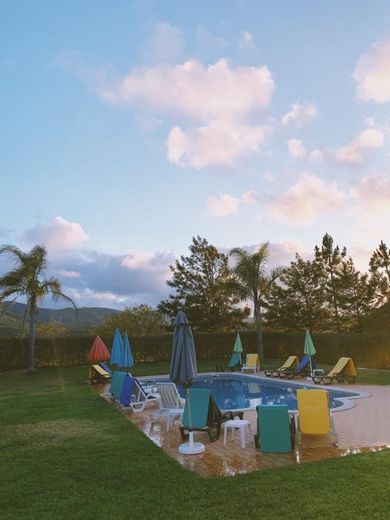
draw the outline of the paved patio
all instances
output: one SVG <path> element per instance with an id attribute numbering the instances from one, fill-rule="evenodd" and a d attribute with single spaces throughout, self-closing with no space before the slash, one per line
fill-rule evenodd
<path id="1" fill-rule="evenodd" d="M 370 397 L 354 399 L 355 406 L 351 409 L 333 413 L 339 444 L 338 448 L 333 446 L 333 440 L 331 436 L 312 437 L 303 435 L 299 449 L 287 454 L 265 454 L 255 449 L 253 438 L 246 434 L 246 447 L 242 450 L 238 433 L 233 441 L 229 433 L 226 448 L 223 443 L 223 433 L 217 441 L 210 443 L 206 433 L 194 432 L 195 440 L 205 443 L 206 451 L 198 455 L 182 455 L 178 453 L 178 447 L 182 442 L 178 426 L 174 425 L 171 431 L 166 432 L 166 421 L 151 423 L 151 414 L 157 410 L 153 405 L 140 414 L 127 411 L 121 411 L 128 419 L 134 423 L 156 444 L 181 464 L 203 477 L 235 475 L 261 469 L 272 468 L 309 461 L 315 461 L 345 456 L 366 451 L 374 451 L 390 447 L 390 386 L 352 385 L 332 385 L 337 387 L 370 393 Z M 256 411 L 247 411 L 243 417 L 251 422 L 252 432 L 256 432 Z"/>

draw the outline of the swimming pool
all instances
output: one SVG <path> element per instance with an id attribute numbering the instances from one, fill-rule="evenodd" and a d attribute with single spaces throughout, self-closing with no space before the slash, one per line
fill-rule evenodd
<path id="1" fill-rule="evenodd" d="M 246 410 L 255 409 L 258 404 L 287 404 L 290 411 L 297 411 L 296 389 L 301 388 L 326 388 L 329 392 L 331 410 L 345 410 L 354 406 L 353 399 L 369 396 L 365 393 L 342 390 L 337 388 L 314 385 L 306 381 L 302 382 L 273 380 L 255 375 L 251 376 L 233 373 L 218 373 L 212 374 L 199 375 L 193 380 L 192 387 L 210 389 L 218 405 L 221 410 Z M 148 382 L 167 381 L 167 378 L 157 378 L 152 381 L 148 378 Z M 180 393 L 185 398 L 185 392 L 182 388 L 178 387 Z"/>

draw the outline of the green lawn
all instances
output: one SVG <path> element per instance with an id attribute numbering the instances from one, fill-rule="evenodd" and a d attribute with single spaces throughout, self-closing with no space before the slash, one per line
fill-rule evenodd
<path id="1" fill-rule="evenodd" d="M 390 471 L 390 451 L 263 471 L 235 477 L 207 479 L 197 477 L 167 456 L 118 412 L 106 403 L 85 383 L 86 367 L 41 370 L 36 376 L 26 376 L 21 372 L 9 372 L 0 376 L 0 501 L 1 519 L 127 519 L 234 519 L 238 518 L 287 519 L 348 519 L 353 518 L 388 519 L 390 506 L 388 475 Z M 137 367 L 134 373 L 166 373 L 166 364 L 151 364 Z M 199 362 L 200 369 L 208 367 Z"/>

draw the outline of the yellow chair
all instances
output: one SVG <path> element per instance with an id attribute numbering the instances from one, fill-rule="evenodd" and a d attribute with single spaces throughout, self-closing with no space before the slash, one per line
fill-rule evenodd
<path id="1" fill-rule="evenodd" d="M 94 364 L 89 366 L 89 379 L 90 383 L 103 383 L 108 381 L 111 379 L 111 375 L 108 371 L 103 368 L 98 364 Z"/>
<path id="2" fill-rule="evenodd" d="M 329 373 L 325 375 L 315 376 L 312 377 L 314 383 L 318 384 L 320 383 L 327 384 L 331 384 L 335 378 L 338 382 L 345 382 L 352 383 L 356 381 L 357 374 L 352 358 L 346 357 L 341 357 L 339 360 Z"/>
<path id="3" fill-rule="evenodd" d="M 330 411 L 329 400 L 329 395 L 326 390 L 314 389 L 297 389 L 297 396 L 298 411 L 297 424 L 298 445 L 301 439 L 301 434 L 314 435 L 326 435 L 330 432 L 335 438 L 334 445 L 337 446 L 338 442 L 337 434 L 335 430 L 333 417 Z"/>
<path id="4" fill-rule="evenodd" d="M 291 355 L 293 356 L 289 356 L 282 366 L 277 369 L 265 369 L 264 374 L 268 377 L 272 376 L 273 377 L 278 377 L 285 378 L 292 370 L 293 372 L 299 367 L 299 360 L 298 356 Z"/>
<path id="5" fill-rule="evenodd" d="M 252 370 L 256 373 L 260 368 L 260 359 L 258 354 L 247 354 L 246 357 L 246 361 L 244 365 L 242 366 L 241 370 L 245 372 L 245 371 Z"/>

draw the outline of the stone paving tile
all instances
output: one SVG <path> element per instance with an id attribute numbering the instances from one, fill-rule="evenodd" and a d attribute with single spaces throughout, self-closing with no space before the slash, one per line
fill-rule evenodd
<path id="1" fill-rule="evenodd" d="M 195 440 L 205 444 L 207 451 L 198 455 L 180 455 L 177 449 L 182 442 L 178 427 L 176 423 L 170 432 L 166 432 L 166 424 L 157 422 L 151 423 L 150 415 L 156 409 L 152 407 L 140 413 L 122 412 L 131 421 L 153 442 L 181 464 L 202 477 L 227 476 L 263 469 L 273 468 L 310 461 L 316 461 L 350 455 L 366 451 L 376 451 L 390 446 L 390 386 L 354 385 L 352 389 L 369 393 L 371 397 L 354 400 L 355 406 L 349 410 L 334 412 L 335 427 L 338 434 L 339 446 L 335 447 L 331 436 L 302 436 L 301 445 L 289 454 L 265 454 L 255 449 L 253 440 L 247 431 L 246 438 L 246 447 L 242 449 L 238 433 L 233 441 L 229 432 L 226 447 L 223 443 L 223 432 L 217 441 L 210 443 L 207 433 L 194 432 Z M 256 432 L 256 411 L 245 412 L 245 418 L 251 422 L 252 432 Z M 108 398 L 104 398 L 114 406 L 119 407 Z M 101 387 L 98 391 L 102 393 Z"/>

